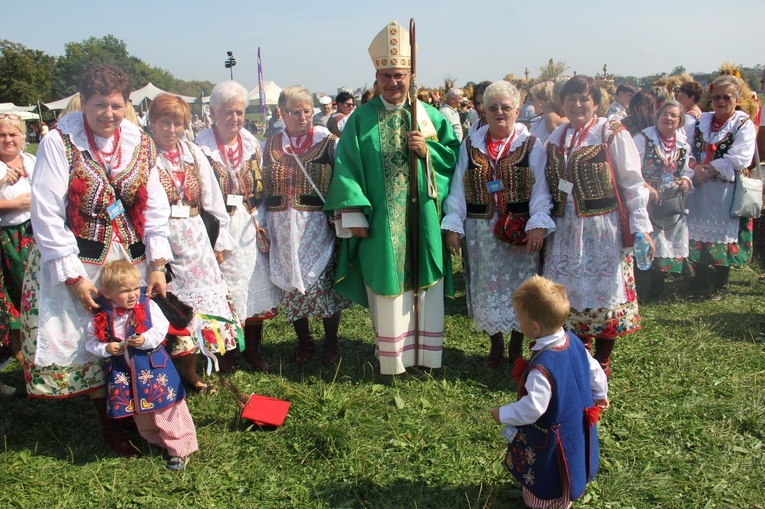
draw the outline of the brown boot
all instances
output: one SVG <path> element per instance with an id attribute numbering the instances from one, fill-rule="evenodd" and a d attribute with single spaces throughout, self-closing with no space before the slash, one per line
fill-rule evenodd
<path id="1" fill-rule="evenodd" d="M 523 352 L 524 336 L 522 332 L 516 330 L 512 330 L 510 340 L 508 346 L 508 357 L 511 368 L 515 365 L 516 361 L 520 359 L 521 361 L 523 358 Z"/>
<path id="2" fill-rule="evenodd" d="M 616 341 L 614 338 L 596 338 L 595 343 L 595 353 L 594 357 L 599 363 L 608 378 L 610 378 L 610 357 Z"/>
<path id="3" fill-rule="evenodd" d="M 331 366 L 337 364 L 339 358 L 338 333 L 341 315 L 340 310 L 332 316 L 323 319 L 323 321 L 325 336 L 323 347 L 322 363 L 326 366 Z"/>
<path id="4" fill-rule="evenodd" d="M 125 433 L 124 429 L 118 420 L 108 418 L 106 414 L 106 399 L 104 397 L 91 399 L 97 412 L 101 423 L 103 438 L 114 452 L 123 457 L 130 458 L 138 456 L 139 452 L 129 440 Z"/>
<path id="5" fill-rule="evenodd" d="M 314 342 L 312 335 L 311 337 L 309 322 L 308 318 L 302 318 L 293 322 L 293 326 L 296 332 L 298 339 L 298 349 L 296 353 L 296 362 L 301 363 L 307 362 L 313 356 Z"/>
<path id="6" fill-rule="evenodd" d="M 504 338 L 502 333 L 498 332 L 490 336 L 491 345 L 489 354 L 484 361 L 484 366 L 488 368 L 497 368 L 502 363 L 504 352 Z"/>
<path id="7" fill-rule="evenodd" d="M 261 348 L 263 328 L 262 322 L 257 322 L 245 325 L 244 333 L 245 337 L 245 348 L 243 355 L 245 360 L 255 371 L 262 372 L 270 372 L 270 366 L 265 360 L 261 352 Z"/>
<path id="8" fill-rule="evenodd" d="M 222 375 L 230 374 L 236 371 L 236 360 L 238 353 L 236 349 L 229 351 L 222 355 L 218 354 L 218 361 L 219 369 L 218 373 Z"/>

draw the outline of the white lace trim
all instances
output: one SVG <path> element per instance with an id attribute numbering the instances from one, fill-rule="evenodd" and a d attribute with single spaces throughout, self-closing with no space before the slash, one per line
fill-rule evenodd
<path id="1" fill-rule="evenodd" d="M 173 260 L 172 252 L 170 244 L 166 237 L 159 235 L 147 235 L 145 239 L 146 257 L 149 262 L 162 258 L 169 262 Z"/>
<path id="2" fill-rule="evenodd" d="M 738 242 L 738 221 L 736 217 L 731 221 L 726 221 L 722 222 L 709 219 L 690 218 L 688 221 L 689 235 L 691 240 L 712 243 L 733 243 Z"/>
<path id="3" fill-rule="evenodd" d="M 545 213 L 537 213 L 530 217 L 525 228 L 525 231 L 538 228 L 543 228 L 547 231 L 546 235 L 548 235 L 555 231 L 555 223 L 549 215 Z"/>
<path id="4" fill-rule="evenodd" d="M 195 139 L 195 143 L 201 148 L 204 154 L 219 163 L 224 165 L 224 162 L 218 148 L 213 128 L 209 128 L 200 132 Z M 249 160 L 253 154 L 260 153 L 260 142 L 248 131 L 243 128 L 238 131 L 242 139 L 243 161 Z"/>
<path id="5" fill-rule="evenodd" d="M 234 249 L 235 243 L 233 238 L 230 233 L 227 229 L 220 229 L 214 248 L 215 251 L 230 251 Z"/>
<path id="6" fill-rule="evenodd" d="M 683 217 L 671 230 L 662 230 L 656 227 L 652 236 L 656 248 L 655 257 L 660 258 L 674 258 L 687 257 L 689 253 L 689 233 L 687 221 L 687 217 Z"/>
<path id="7" fill-rule="evenodd" d="M 443 219 L 441 223 L 441 229 L 447 231 L 458 233 L 462 238 L 465 234 L 463 227 L 462 222 L 457 215 L 453 214 L 447 214 Z"/>
<path id="8" fill-rule="evenodd" d="M 67 279 L 81 277 L 86 278 L 87 274 L 84 266 L 82 262 L 76 254 L 69 255 L 46 262 L 48 265 L 48 273 L 51 280 L 57 283 L 64 283 Z"/>

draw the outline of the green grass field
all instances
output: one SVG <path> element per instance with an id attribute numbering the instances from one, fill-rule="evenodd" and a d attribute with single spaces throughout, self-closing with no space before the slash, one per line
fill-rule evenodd
<path id="1" fill-rule="evenodd" d="M 155 507 L 456 508 L 523 507 L 519 490 L 499 463 L 506 444 L 484 407 L 515 401 L 515 388 L 505 368 L 491 371 L 481 367 L 489 340 L 473 330 L 461 291 L 447 315 L 444 368 L 430 372 L 412 370 L 404 376 L 386 377 L 376 374 L 371 324 L 366 311 L 356 307 L 345 313 L 341 328 L 342 363 L 334 370 L 323 369 L 319 354 L 303 368 L 293 363 L 295 334 L 280 316 L 266 326 L 265 352 L 275 372 L 259 375 L 243 369 L 232 378 L 242 390 L 287 399 L 293 404 L 284 427 L 266 432 L 239 419 L 234 396 L 224 391 L 212 396 L 191 395 L 188 402 L 198 430 L 200 448 L 185 471 L 177 474 L 166 470 L 161 452 L 140 441 L 144 456 L 130 461 L 114 456 L 102 440 L 94 410 L 85 397 L 62 401 L 29 400 L 24 395 L 0 399 L 0 434 L 3 440 L 0 462 L 0 507 Z M 758 339 L 763 323 L 765 284 L 759 282 L 755 266 L 732 271 L 731 293 L 722 303 L 675 298 L 642 307 L 644 330 L 616 343 L 610 395 L 613 407 L 600 420 L 601 471 L 577 507 L 618 508 L 765 508 L 765 456 L 762 444 L 765 425 L 765 344 Z M 23 390 L 22 373 L 17 364 L 0 373 L 0 381 Z M 684 293 L 683 282 L 671 282 L 670 287 Z M 322 337 L 319 322 L 312 324 L 316 337 Z"/>

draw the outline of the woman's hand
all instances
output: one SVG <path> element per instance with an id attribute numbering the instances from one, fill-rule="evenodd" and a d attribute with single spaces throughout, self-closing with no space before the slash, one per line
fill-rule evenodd
<path id="1" fill-rule="evenodd" d="M 456 256 L 460 251 L 460 234 L 456 232 L 447 231 L 445 237 L 445 243 L 448 250 L 451 254 Z"/>
<path id="2" fill-rule="evenodd" d="M 499 424 L 502 424 L 499 418 L 499 408 L 495 408 L 490 410 L 490 414 L 495 421 L 496 422 Z"/>
<path id="3" fill-rule="evenodd" d="M 608 399 L 606 398 L 607 399 L 603 399 L 595 400 L 594 403 L 603 410 L 605 410 L 609 408 L 610 407 L 610 403 Z"/>
<path id="4" fill-rule="evenodd" d="M 694 169 L 694 181 L 699 185 L 700 185 L 708 181 L 712 175 L 710 170 L 714 170 L 713 166 L 706 164 L 698 164 Z"/>
<path id="5" fill-rule="evenodd" d="M 425 158 L 427 155 L 427 147 L 425 138 L 421 131 L 413 131 L 406 134 L 408 143 L 409 149 L 417 154 L 421 158 Z"/>
<path id="6" fill-rule="evenodd" d="M 358 227 L 350 227 L 351 236 L 355 238 L 367 238 L 368 236 L 368 228 Z"/>
<path id="7" fill-rule="evenodd" d="M 681 178 L 678 183 L 678 188 L 680 192 L 685 193 L 689 191 L 690 187 L 690 182 L 689 180 L 685 178 Z"/>
<path id="8" fill-rule="evenodd" d="M 74 284 L 67 287 L 77 301 L 87 310 L 92 312 L 100 307 L 93 299 L 93 295 L 98 296 L 99 293 L 93 283 L 87 279 L 83 278 Z"/>
<path id="9" fill-rule="evenodd" d="M 25 193 L 13 200 L 13 210 L 29 211 L 31 204 L 31 193 Z"/>
<path id="10" fill-rule="evenodd" d="M 220 265 L 225 261 L 226 257 L 226 252 L 224 251 L 214 251 L 217 263 Z"/>
<path id="11" fill-rule="evenodd" d="M 526 249 L 527 253 L 531 253 L 539 251 L 543 247 L 546 230 L 543 228 L 535 228 L 527 231 L 527 242 Z"/>
<path id="12" fill-rule="evenodd" d="M 13 168 L 8 168 L 5 179 L 8 185 L 12 185 L 19 181 L 24 174 L 24 173 L 21 169 Z"/>
<path id="13" fill-rule="evenodd" d="M 146 291 L 147 296 L 151 296 L 158 293 L 164 297 L 166 296 L 166 289 L 167 285 L 165 273 L 160 271 L 155 270 L 151 270 L 148 277 L 148 283 Z"/>
<path id="14" fill-rule="evenodd" d="M 643 236 L 645 240 L 649 243 L 649 257 L 652 262 L 654 259 L 655 249 L 655 245 L 653 240 L 649 232 L 643 232 Z"/>

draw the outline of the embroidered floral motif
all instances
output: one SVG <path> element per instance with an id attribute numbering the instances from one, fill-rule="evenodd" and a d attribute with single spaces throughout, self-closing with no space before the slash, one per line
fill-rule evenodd
<path id="1" fill-rule="evenodd" d="M 144 384 L 148 384 L 150 380 L 154 378 L 154 375 L 148 370 L 142 370 L 140 375 L 139 377 L 140 381 Z"/>

